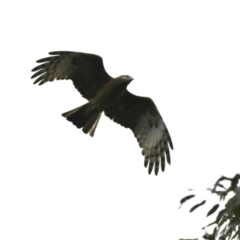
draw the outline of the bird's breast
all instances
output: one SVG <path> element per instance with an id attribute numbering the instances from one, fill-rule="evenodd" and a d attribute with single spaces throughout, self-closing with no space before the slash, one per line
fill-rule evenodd
<path id="1" fill-rule="evenodd" d="M 120 89 L 118 83 L 114 81 L 111 81 L 108 83 L 100 89 L 92 101 L 93 101 L 96 106 L 103 111 L 105 109 L 110 106 L 115 104 L 116 101 L 120 98 L 123 93 L 123 90 Z"/>

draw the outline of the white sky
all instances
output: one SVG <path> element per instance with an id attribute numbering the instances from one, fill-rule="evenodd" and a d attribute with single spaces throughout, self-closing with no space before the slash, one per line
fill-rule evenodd
<path id="1" fill-rule="evenodd" d="M 0 200 L 0 239 L 7 240 L 43 240 L 144 239 L 166 239 L 195 238 L 204 235 L 200 229 L 204 226 L 206 213 L 212 204 L 192 214 L 188 213 L 189 208 L 205 197 L 194 200 L 178 211 L 179 201 L 185 195 L 188 188 L 203 189 L 211 187 L 215 180 L 222 175 L 232 176 L 240 170 L 239 138 L 240 134 L 239 94 L 240 64 L 240 1 L 70 1 L 43 1 L 7 1 L 1 4 L 1 88 L 1 123 Z M 106 70 L 113 78 L 127 73 L 135 79 L 127 89 L 137 95 L 151 97 L 156 104 L 170 132 L 175 149 L 171 153 L 173 165 L 167 166 L 164 173 L 160 172 L 157 177 L 153 174 L 149 176 L 143 165 L 143 156 L 136 140 L 131 131 L 121 127 L 104 116 L 100 120 L 94 139 L 84 134 L 61 116 L 62 113 L 82 105 L 86 102 L 75 89 L 70 81 L 60 81 L 46 84 L 40 87 L 32 84 L 31 69 L 36 66 L 35 60 L 48 56 L 48 52 L 59 50 L 79 51 L 97 54 L 103 57 Z"/>

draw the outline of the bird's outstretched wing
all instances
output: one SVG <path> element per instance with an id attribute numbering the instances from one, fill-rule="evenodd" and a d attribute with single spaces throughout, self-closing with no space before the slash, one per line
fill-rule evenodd
<path id="1" fill-rule="evenodd" d="M 82 95 L 84 97 L 89 100 L 93 98 L 101 87 L 107 83 L 111 78 L 107 73 L 104 68 L 103 61 L 101 57 L 93 54 L 75 52 L 61 51 L 56 52 L 50 52 L 49 55 L 57 55 L 38 60 L 37 63 L 43 63 L 31 70 L 34 71 L 38 71 L 31 77 L 33 78 L 38 77 L 34 83 L 38 83 L 41 85 L 47 82 L 62 79 L 72 79 L 73 83 L 76 88 Z"/>
<path id="2" fill-rule="evenodd" d="M 169 145 L 172 150 L 173 146 L 171 138 L 166 126 L 155 105 L 153 101 L 149 98 L 136 96 L 127 91 L 120 99 L 115 100 L 114 106 L 110 107 L 105 110 L 105 115 L 109 117 L 109 118 L 127 128 L 130 128 L 133 132 L 138 141 L 140 146 L 142 149 L 142 153 L 145 157 L 144 163 L 145 167 L 149 166 L 148 169 L 150 175 L 154 166 L 155 168 L 155 173 L 157 176 L 159 169 L 160 164 L 163 172 L 165 168 L 165 158 L 170 165 L 170 158 Z"/>

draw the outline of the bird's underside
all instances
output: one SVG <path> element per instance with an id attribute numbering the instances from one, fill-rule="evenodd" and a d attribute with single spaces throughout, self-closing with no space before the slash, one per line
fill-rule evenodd
<path id="1" fill-rule="evenodd" d="M 171 163 L 169 147 L 173 149 L 172 141 L 166 126 L 153 101 L 149 98 L 136 96 L 132 94 L 126 89 L 128 84 L 134 79 L 126 75 L 114 78 L 108 75 L 104 68 L 102 58 L 96 55 L 76 52 L 59 51 L 48 53 L 52 56 L 36 61 L 40 64 L 31 71 L 37 72 L 31 78 L 37 77 L 34 83 L 41 85 L 47 82 L 62 79 L 71 79 L 75 87 L 89 102 L 77 108 L 63 114 L 64 116 L 78 128 L 82 128 L 83 132 L 88 133 L 93 136 L 98 123 L 101 116 L 102 112 L 115 122 L 123 126 L 132 130 L 139 144 L 142 149 L 142 153 L 145 157 L 144 164 L 150 175 L 154 167 L 155 174 L 157 175 L 159 170 L 159 165 L 164 172 L 166 159 L 169 164 Z"/>

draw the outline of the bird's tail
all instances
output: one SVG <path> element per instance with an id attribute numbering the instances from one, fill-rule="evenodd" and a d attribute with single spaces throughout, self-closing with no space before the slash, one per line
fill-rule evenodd
<path id="1" fill-rule="evenodd" d="M 85 133 L 89 133 L 93 138 L 95 130 L 99 121 L 102 112 L 99 112 L 99 111 L 96 107 L 89 103 L 87 103 L 77 108 L 62 114 L 63 117 L 66 117 L 67 120 L 71 122 L 78 128 L 82 128 L 82 131 Z"/>

